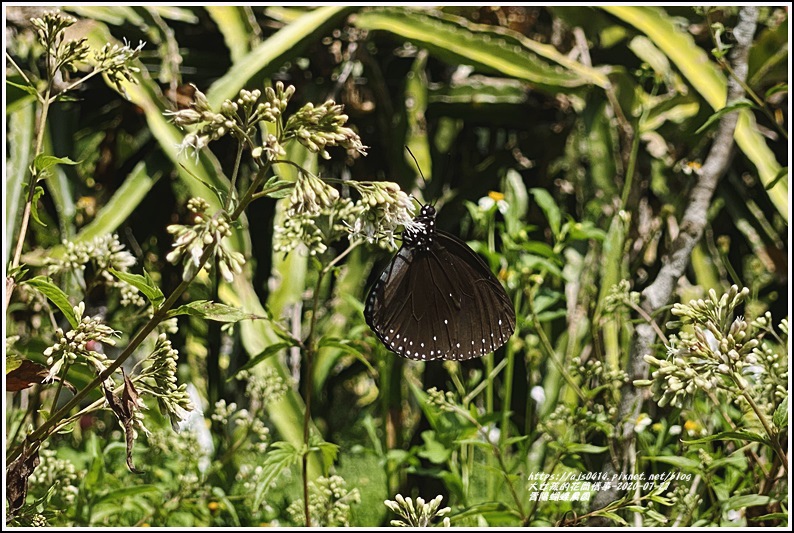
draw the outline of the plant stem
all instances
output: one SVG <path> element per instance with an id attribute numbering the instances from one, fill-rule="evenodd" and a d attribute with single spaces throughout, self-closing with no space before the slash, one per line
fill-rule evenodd
<path id="1" fill-rule="evenodd" d="M 22 218 L 14 255 L 11 265 L 11 269 L 19 266 L 22 251 L 30 219 L 35 192 L 35 188 L 38 178 L 38 172 L 34 169 L 31 173 L 30 179 L 28 185 L 28 192 L 25 205 L 23 211 Z M 52 88 L 50 81 L 45 91 L 45 95 L 39 122 L 34 159 L 41 154 L 46 126 L 46 122 L 50 105 L 49 96 Z M 10 294 L 6 299 L 10 298 Z"/>
<path id="2" fill-rule="evenodd" d="M 785 453 L 780 445 L 778 435 L 773 430 L 763 413 L 761 411 L 759 407 L 745 388 L 734 379 L 734 380 L 740 388 L 742 396 L 746 399 L 758 418 L 762 424 L 770 440 L 771 445 L 779 457 L 786 472 L 788 472 L 788 461 Z"/>
<path id="3" fill-rule="evenodd" d="M 67 360 L 56 390 L 52 403 L 52 412 L 57 408 L 57 403 L 64 383 L 72 362 L 71 360 Z"/>
<path id="4" fill-rule="evenodd" d="M 494 452 L 494 456 L 504 477 L 512 497 L 515 502 L 518 511 L 522 522 L 522 526 L 526 526 L 530 517 L 525 513 L 520 499 L 510 478 L 508 469 L 503 457 L 501 449 L 498 445 L 490 440 L 487 429 L 467 411 L 455 405 L 454 410 L 474 425 L 476 426 L 486 442 L 490 445 Z"/>
<path id="5" fill-rule="evenodd" d="M 304 443 L 304 450 L 302 458 L 302 477 L 304 504 L 304 515 L 307 527 L 311 527 L 311 518 L 309 508 L 308 465 L 311 412 L 311 402 L 313 391 L 313 361 L 317 348 L 314 340 L 321 288 L 325 275 L 342 259 L 359 245 L 362 241 L 354 241 L 325 267 L 319 272 L 313 295 L 312 313 L 308 335 L 303 344 L 305 364 L 305 384 L 304 399 L 305 405 L 303 431 Z"/>
<path id="6" fill-rule="evenodd" d="M 37 444 L 51 435 L 60 421 L 93 390 L 112 375 L 132 354 L 145 339 L 167 315 L 170 310 L 202 269 L 198 268 L 193 276 L 187 280 L 182 281 L 163 304 L 154 314 L 150 320 L 142 327 L 112 364 L 82 389 L 68 402 L 56 412 L 38 428 L 26 437 L 25 442 Z M 212 253 L 214 248 L 211 244 L 205 249 L 199 264 L 203 266 Z M 24 442 L 9 453 L 7 461 L 11 461 L 22 453 Z"/>

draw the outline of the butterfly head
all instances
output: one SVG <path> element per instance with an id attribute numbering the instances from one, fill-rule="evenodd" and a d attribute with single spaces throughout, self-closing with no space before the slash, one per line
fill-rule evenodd
<path id="1" fill-rule="evenodd" d="M 425 205 L 421 207 L 419 215 L 415 217 L 410 225 L 407 225 L 403 234 L 403 245 L 427 251 L 435 239 L 435 227 L 436 209 L 431 205 Z"/>

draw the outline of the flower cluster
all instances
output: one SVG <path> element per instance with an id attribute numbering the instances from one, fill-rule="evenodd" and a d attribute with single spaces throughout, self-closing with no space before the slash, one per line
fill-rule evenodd
<path id="1" fill-rule="evenodd" d="M 606 406 L 604 402 L 594 402 L 588 406 L 572 407 L 565 404 L 559 404 L 539 425 L 539 429 L 548 441 L 563 442 L 584 442 L 592 437 L 592 432 L 594 428 L 603 433 L 608 437 L 612 437 L 615 433 L 614 420 L 617 414 L 617 406 Z"/>
<path id="2" fill-rule="evenodd" d="M 193 150 L 196 159 L 198 159 L 198 152 L 207 145 L 210 141 L 219 139 L 234 129 L 237 124 L 236 112 L 239 107 L 237 103 L 227 100 L 222 104 L 220 113 L 214 111 L 210 106 L 209 102 L 203 92 L 193 85 L 194 93 L 190 107 L 176 111 L 167 111 L 163 113 L 179 127 L 195 126 L 194 130 L 187 134 L 180 145 L 178 152 L 182 153 L 189 149 Z"/>
<path id="3" fill-rule="evenodd" d="M 417 232 L 422 226 L 413 220 L 411 198 L 395 184 L 390 182 L 346 182 L 362 196 L 355 202 L 348 198 L 339 198 L 339 192 L 314 176 L 302 175 L 298 180 L 290 196 L 286 219 L 275 227 L 275 250 L 287 253 L 304 243 L 311 255 L 322 253 L 327 249 L 326 243 L 347 235 L 351 242 L 362 241 L 391 249 L 396 248 L 395 237 L 402 226 Z"/>
<path id="4" fill-rule="evenodd" d="M 50 370 L 44 381 L 49 382 L 58 374 L 66 361 L 72 363 L 80 356 L 97 368 L 104 369 L 104 363 L 107 359 L 106 355 L 96 350 L 101 349 L 101 343 L 115 345 L 115 337 L 120 336 L 120 332 L 114 330 L 101 322 L 98 317 L 83 317 L 85 304 L 81 301 L 73 310 L 79 322 L 78 327 L 65 333 L 61 328 L 56 329 L 55 333 L 58 339 L 56 343 L 45 349 L 43 353 L 47 358 L 47 365 L 50 366 Z"/>
<path id="5" fill-rule="evenodd" d="M 165 258 L 172 264 L 184 263 L 183 279 L 187 281 L 194 277 L 201 266 L 201 260 L 207 248 L 211 247 L 216 262 L 223 278 L 228 282 L 233 281 L 233 275 L 240 273 L 245 262 L 244 256 L 230 248 L 223 240 L 231 234 L 231 227 L 227 217 L 224 213 L 219 213 L 211 218 L 202 212 L 196 212 L 193 225 L 172 224 L 167 227 L 167 231 L 175 236 L 174 248 Z M 196 199 L 191 205 L 194 210 L 205 205 Z M 207 261 L 211 266 L 213 261 Z"/>
<path id="6" fill-rule="evenodd" d="M 240 377 L 248 380 L 246 385 L 245 394 L 251 402 L 252 406 L 257 407 L 262 406 L 279 401 L 289 390 L 289 386 L 285 379 L 273 368 L 267 367 L 258 374 L 254 375 L 247 372 L 241 373 Z"/>
<path id="7" fill-rule="evenodd" d="M 330 159 L 330 154 L 324 149 L 328 146 L 340 146 L 347 149 L 352 155 L 365 154 L 366 150 L 359 137 L 351 128 L 344 126 L 349 117 L 342 113 L 343 106 L 329 100 L 316 108 L 312 103 L 306 104 L 288 119 L 284 128 L 285 132 L 285 139 L 295 138 L 312 152 L 318 153 L 325 159 Z"/>
<path id="8" fill-rule="evenodd" d="M 396 494 L 395 501 L 389 500 L 385 500 L 383 504 L 393 512 L 401 516 L 404 520 L 391 520 L 390 525 L 400 527 L 428 527 L 435 518 L 442 517 L 451 511 L 450 507 L 439 508 L 443 499 L 440 495 L 426 503 L 421 496 L 417 498 L 415 504 L 410 497 L 406 498 L 399 494 Z M 443 519 L 443 526 L 449 527 L 450 522 L 448 517 Z"/>
<path id="9" fill-rule="evenodd" d="M 434 405 L 443 411 L 450 412 L 454 412 L 457 406 L 454 393 L 450 391 L 440 391 L 435 386 L 426 391 L 427 393 L 427 401 L 429 405 Z"/>
<path id="10" fill-rule="evenodd" d="M 153 351 L 146 359 L 144 363 L 145 367 L 136 378 L 136 382 L 141 392 L 153 395 L 157 400 L 161 412 L 169 418 L 174 429 L 176 429 L 178 423 L 186 417 L 188 412 L 194 409 L 185 384 L 177 385 L 177 371 L 178 351 L 174 348 L 163 332 L 158 337 Z"/>
<path id="11" fill-rule="evenodd" d="M 123 45 L 106 43 L 102 49 L 93 53 L 93 57 L 89 58 L 90 49 L 86 38 L 71 40 L 65 40 L 65 30 L 76 23 L 76 19 L 55 10 L 31 19 L 32 26 L 36 29 L 38 38 L 48 57 L 48 76 L 54 76 L 56 72 L 63 70 L 77 71 L 77 63 L 91 63 L 95 73 L 101 72 L 115 85 L 118 91 L 126 96 L 124 82 L 137 83 L 134 75 L 141 71 L 134 63 L 144 46 L 143 41 L 134 49 L 126 41 Z M 68 88 L 75 88 L 77 82 Z"/>
<path id="12" fill-rule="evenodd" d="M 613 312 L 619 307 L 629 305 L 637 306 L 640 302 L 640 292 L 632 291 L 628 280 L 622 280 L 617 284 L 612 286 L 605 298 L 604 303 L 604 312 L 609 313 Z"/>
<path id="13" fill-rule="evenodd" d="M 735 310 L 749 294 L 747 287 L 741 290 L 735 285 L 719 299 L 714 289 L 710 290 L 708 299 L 691 300 L 687 305 L 676 303 L 671 311 L 680 321 L 670 323 L 671 327 L 686 325 L 691 326 L 691 331 L 682 331 L 677 335 L 671 336 L 667 350 L 667 359 L 661 360 L 646 354 L 645 360 L 658 368 L 652 375 L 652 380 L 635 380 L 636 386 L 650 386 L 660 407 L 669 404 L 681 408 L 685 399 L 697 390 L 728 389 L 736 385 L 741 391 L 749 386 L 748 378 L 752 379 L 763 369 L 759 364 L 759 340 L 753 331 L 751 324 L 742 317 L 732 318 Z"/>
<path id="14" fill-rule="evenodd" d="M 234 435 L 236 430 L 241 430 L 246 439 L 250 438 L 251 451 L 257 456 L 264 454 L 267 450 L 270 439 L 270 431 L 262 419 L 263 412 L 256 409 L 252 412 L 244 408 L 238 408 L 237 404 L 233 402 L 227 404 L 225 400 L 219 400 L 215 404 L 213 413 L 211 417 L 215 425 L 230 435 Z"/>
<path id="15" fill-rule="evenodd" d="M 409 196 L 394 183 L 390 182 L 351 182 L 350 185 L 360 193 L 361 198 L 356 204 L 358 212 L 354 223 L 349 229 L 350 239 L 362 239 L 369 243 L 385 243 L 391 248 L 397 248 L 394 239 L 396 231 L 401 225 L 415 233 L 419 232 L 422 228 L 420 223 L 413 220 L 413 204 Z"/>
<path id="16" fill-rule="evenodd" d="M 294 86 L 285 86 L 279 81 L 273 87 L 266 88 L 263 102 L 261 90 L 241 90 L 237 99 L 223 101 L 218 112 L 212 109 L 203 93 L 196 89 L 193 103 L 190 108 L 166 113 L 178 126 L 194 126 L 195 130 L 188 134 L 181 144 L 180 151 L 192 148 L 196 153 L 210 142 L 231 133 L 252 147 L 252 155 L 257 159 L 264 156 L 268 162 L 286 154 L 283 144 L 291 140 L 296 140 L 313 152 L 327 159 L 331 157 L 325 149 L 330 146 L 340 146 L 347 149 L 352 154 L 364 154 L 366 149 L 359 136 L 345 124 L 349 118 L 342 113 L 342 106 L 330 100 L 317 108 L 309 102 L 284 121 L 284 113 L 295 90 Z M 270 133 L 265 135 L 261 145 L 253 140 L 261 122 L 275 123 L 277 134 Z"/>
<path id="17" fill-rule="evenodd" d="M 623 369 L 617 368 L 613 369 L 606 365 L 600 360 L 593 358 L 588 359 L 584 362 L 577 357 L 572 359 L 568 369 L 572 377 L 580 377 L 583 385 L 589 385 L 591 390 L 599 388 L 603 385 L 617 382 L 621 383 L 628 382 L 628 374 Z"/>
<path id="18" fill-rule="evenodd" d="M 319 525 L 329 527 L 349 526 L 351 504 L 360 504 L 360 491 L 356 488 L 348 490 L 344 479 L 336 474 L 329 477 L 320 477 L 309 484 L 309 511 L 313 521 L 313 525 Z M 304 524 L 303 499 L 292 501 L 287 510 L 294 522 Z"/>
<path id="19" fill-rule="evenodd" d="M 54 59 L 54 65 L 53 72 L 62 69 L 76 71 L 75 63 L 84 61 L 88 56 L 89 50 L 86 39 L 64 41 L 64 34 L 65 30 L 76 23 L 76 19 L 57 10 L 45 12 L 41 17 L 35 17 L 31 19 L 32 26 L 36 29 L 39 42 L 43 45 L 48 55 Z"/>
<path id="20" fill-rule="evenodd" d="M 292 251 L 302 244 L 305 245 L 310 255 L 315 255 L 324 253 L 327 249 L 323 232 L 318 226 L 316 218 L 308 215 L 297 215 L 293 217 L 286 217 L 284 221 L 274 227 L 274 251 L 279 252 L 288 253 Z"/>
<path id="21" fill-rule="evenodd" d="M 50 491 L 49 496 L 50 505 L 57 506 L 72 506 L 79 491 L 78 487 L 83 476 L 83 472 L 79 471 L 71 461 L 58 458 L 56 452 L 48 447 L 48 441 L 44 441 L 39 451 L 40 464 L 31 474 L 28 480 L 30 492 L 41 493 Z"/>
<path id="22" fill-rule="evenodd" d="M 124 87 L 124 82 L 133 83 L 137 83 L 134 75 L 140 72 L 140 68 L 133 64 L 138 58 L 145 43 L 141 41 L 134 49 L 125 39 L 124 45 L 106 43 L 101 50 L 94 52 L 93 62 L 95 69 L 102 71 L 109 81 L 113 83 L 119 93 L 126 97 L 127 93 Z"/>
<path id="23" fill-rule="evenodd" d="M 287 216 L 291 217 L 304 214 L 311 216 L 317 216 L 325 208 L 330 208 L 339 198 L 339 192 L 334 188 L 324 182 L 319 178 L 307 172 L 300 172 L 289 199 L 289 207 L 287 211 Z"/>
<path id="24" fill-rule="evenodd" d="M 48 273 L 52 275 L 63 272 L 84 273 L 90 265 L 92 274 L 100 278 L 104 284 L 119 290 L 122 306 L 133 305 L 139 307 L 146 305 L 146 301 L 137 289 L 128 283 L 118 279 L 110 273 L 110 268 L 124 273 L 136 264 L 136 259 L 121 243 L 117 234 L 106 234 L 96 237 L 88 242 L 82 242 L 62 241 L 66 251 L 60 259 L 48 259 Z"/>

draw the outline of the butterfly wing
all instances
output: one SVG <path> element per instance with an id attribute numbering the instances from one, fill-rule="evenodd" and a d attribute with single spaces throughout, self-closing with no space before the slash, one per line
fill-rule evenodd
<path id="1" fill-rule="evenodd" d="M 403 246 L 384 271 L 368 295 L 365 311 L 367 323 L 386 346 L 399 355 L 418 360 L 446 359 L 463 360 L 484 355 L 495 350 L 506 342 L 515 329 L 515 315 L 512 304 L 504 290 L 482 259 L 460 240 L 449 234 L 438 232 L 435 241 L 427 251 Z"/>

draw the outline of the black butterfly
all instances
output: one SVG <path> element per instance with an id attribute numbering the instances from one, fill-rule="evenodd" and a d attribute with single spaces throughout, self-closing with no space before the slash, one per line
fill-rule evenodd
<path id="1" fill-rule="evenodd" d="M 464 360 L 485 355 L 494 351 L 505 343 L 514 332 L 516 319 L 512 303 L 502 286 L 482 259 L 459 238 L 435 229 L 436 209 L 431 206 L 423 206 L 414 221 L 421 224 L 420 230 L 404 229 L 402 246 L 369 292 L 364 313 L 367 324 L 390 350 L 404 357 L 417 360 Z"/>

